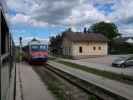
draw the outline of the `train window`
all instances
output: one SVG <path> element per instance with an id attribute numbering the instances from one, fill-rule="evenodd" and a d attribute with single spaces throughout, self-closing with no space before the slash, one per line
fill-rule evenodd
<path id="1" fill-rule="evenodd" d="M 32 45 L 31 48 L 33 51 L 39 50 L 39 46 L 37 45 Z"/>
<path id="2" fill-rule="evenodd" d="M 32 45 L 31 48 L 31 50 L 35 51 L 42 50 L 47 50 L 47 45 Z"/>
<path id="3" fill-rule="evenodd" d="M 9 38 L 7 32 L 8 34 L 8 29 L 5 21 L 4 16 L 3 17 L 1 12 L 1 30 L 2 28 L 1 33 L 1 53 L 2 55 L 6 53 L 8 50 L 9 45 L 8 47 L 9 44 L 8 41 L 9 41 L 8 38 Z"/>
<path id="4" fill-rule="evenodd" d="M 4 54 L 5 52 L 5 39 L 6 37 L 4 33 L 5 33 L 4 22 L 2 17 L 4 16 L 2 16 L 1 17 L 1 21 L 2 19 L 1 26 L 1 30 L 2 28 L 1 33 L 1 53 Z M 1 14 L 2 15 L 2 12 Z"/>
<path id="5" fill-rule="evenodd" d="M 47 45 L 40 45 L 40 50 L 47 50 Z"/>

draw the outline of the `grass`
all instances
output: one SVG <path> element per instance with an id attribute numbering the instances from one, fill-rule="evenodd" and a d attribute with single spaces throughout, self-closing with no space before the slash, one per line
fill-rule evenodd
<path id="1" fill-rule="evenodd" d="M 51 74 L 51 73 L 45 70 L 45 71 L 40 68 L 34 67 L 33 68 L 38 74 L 41 78 L 42 80 L 45 84 L 46 86 L 47 84 L 48 90 L 50 90 L 52 92 L 57 99 L 58 100 L 65 100 L 65 94 L 64 96 L 65 92 L 64 89 L 60 86 L 64 86 L 62 85 L 64 84 L 52 75 Z"/>
<path id="2" fill-rule="evenodd" d="M 116 100 L 124 100 L 126 99 L 122 99 L 124 98 L 120 96 L 112 93 L 113 92 L 108 91 L 93 84 L 82 80 L 76 77 L 70 75 L 66 73 L 62 73 L 65 74 L 62 76 L 67 76 L 65 77 L 73 82 L 76 82 L 78 85 L 87 90 L 91 92 L 89 92 L 90 96 L 89 95 L 88 100 L 98 100 L 98 98 L 92 94 L 94 93 L 96 95 L 100 95 L 100 97 L 102 97 L 106 100 L 106 98 L 114 98 L 114 96 Z"/>
<path id="3" fill-rule="evenodd" d="M 71 56 L 57 55 L 51 55 L 53 56 L 49 58 L 58 58 L 56 57 L 67 59 L 73 59 L 73 57 Z"/>
<path id="4" fill-rule="evenodd" d="M 48 57 L 49 60 L 55 60 L 57 58 L 53 57 Z"/>
<path id="5" fill-rule="evenodd" d="M 49 90 L 52 91 L 53 94 L 57 96 L 56 97 L 60 100 L 64 100 L 65 98 L 63 94 L 64 94 L 64 90 L 58 86 L 62 85 L 59 81 L 55 80 L 57 81 L 55 82 L 51 80 L 52 81 L 50 81 L 47 83 L 48 87 Z"/>
<path id="6" fill-rule="evenodd" d="M 91 68 L 81 65 L 80 65 L 66 61 L 58 60 L 59 61 L 55 61 L 57 62 L 65 65 L 69 67 L 79 69 L 93 74 L 108 78 L 114 80 L 115 80 L 125 83 L 132 85 L 133 85 L 133 77 L 127 75 L 119 74 L 107 71 L 98 70 L 98 69 Z"/>
<path id="7" fill-rule="evenodd" d="M 41 66 L 40 68 L 38 67 L 32 67 L 38 74 L 42 80 L 45 84 L 46 86 L 47 84 L 48 91 L 49 89 L 56 98 L 56 100 L 75 100 L 77 99 L 73 99 L 72 95 L 73 96 L 72 94 L 68 94 L 68 93 L 72 93 L 72 90 L 75 95 L 75 92 L 71 89 L 72 87 L 67 84 L 60 79 L 58 77 L 47 70 L 42 70 Z M 97 100 L 97 98 L 93 95 L 85 94 L 88 95 L 89 99 L 84 99 L 87 100 Z M 70 98 L 71 96 L 72 98 Z"/>

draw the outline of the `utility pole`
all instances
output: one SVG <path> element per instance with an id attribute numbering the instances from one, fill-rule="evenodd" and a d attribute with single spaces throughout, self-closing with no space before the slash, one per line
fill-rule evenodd
<path id="1" fill-rule="evenodd" d="M 20 47 L 20 53 L 19 57 L 20 59 L 20 63 L 22 60 L 22 37 L 19 37 Z"/>

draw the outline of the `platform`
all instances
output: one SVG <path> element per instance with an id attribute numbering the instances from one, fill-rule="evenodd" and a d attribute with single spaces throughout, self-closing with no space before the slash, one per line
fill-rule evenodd
<path id="1" fill-rule="evenodd" d="M 45 85 L 41 80 L 39 76 L 37 74 L 32 68 L 31 66 L 25 63 L 19 63 L 16 65 L 17 73 L 17 77 L 16 82 L 17 88 L 15 89 L 17 89 L 16 93 L 17 91 L 16 96 L 16 100 L 55 100 L 55 99 L 53 95 L 47 88 L 47 86 L 45 86 Z"/>

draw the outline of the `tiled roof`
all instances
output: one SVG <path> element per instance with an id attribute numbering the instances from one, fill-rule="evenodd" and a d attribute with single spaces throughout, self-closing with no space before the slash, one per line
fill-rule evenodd
<path id="1" fill-rule="evenodd" d="M 77 42 L 88 42 L 92 41 L 99 42 L 108 42 L 109 41 L 104 35 L 96 33 L 90 33 L 76 32 L 64 32 L 63 35 L 63 37 L 69 39 L 70 41 Z"/>

